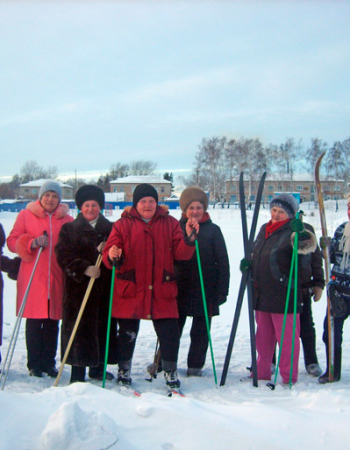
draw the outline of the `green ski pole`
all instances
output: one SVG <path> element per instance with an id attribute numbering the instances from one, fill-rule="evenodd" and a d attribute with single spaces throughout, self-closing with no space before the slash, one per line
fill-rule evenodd
<path id="1" fill-rule="evenodd" d="M 105 358 L 103 376 L 103 380 L 102 387 L 105 388 L 105 384 L 107 368 L 109 349 L 110 333 L 111 321 L 112 311 L 113 299 L 114 287 L 115 273 L 117 261 L 115 257 L 113 260 L 112 276 L 111 283 L 110 297 L 109 308 L 108 317 L 107 330 L 106 343 Z"/>
<path id="2" fill-rule="evenodd" d="M 293 253 L 295 248 L 296 248 L 296 254 L 294 266 L 294 294 L 293 317 L 293 328 L 292 343 L 291 356 L 290 375 L 289 386 L 291 390 L 292 384 L 293 365 L 294 359 L 295 336 L 296 328 L 297 308 L 297 304 L 298 270 L 298 259 L 297 254 L 298 246 L 299 234 L 297 231 L 295 234 Z M 297 214 L 297 219 L 299 215 L 300 214 Z"/>
<path id="3" fill-rule="evenodd" d="M 293 273 L 296 265 L 295 260 L 297 259 L 298 245 L 298 234 L 296 231 L 293 246 L 293 250 L 290 270 L 287 290 L 287 294 L 285 307 L 281 338 L 279 349 L 278 358 L 275 372 L 274 381 L 273 383 L 267 383 L 267 386 L 274 390 L 276 384 L 278 373 L 279 364 L 283 346 L 284 335 L 287 316 L 290 298 L 291 286 L 292 285 Z M 299 217 L 299 213 L 297 213 L 297 218 Z M 293 347 L 292 353 L 294 350 L 294 345 Z"/>
<path id="4" fill-rule="evenodd" d="M 196 251 L 197 257 L 199 274 L 202 293 L 204 311 L 209 342 L 212 362 L 215 383 L 217 388 L 217 377 L 215 365 L 213 349 L 210 331 L 210 328 L 207 308 L 206 301 L 205 291 L 204 286 L 202 270 L 200 256 L 198 242 L 196 238 L 195 241 Z"/>

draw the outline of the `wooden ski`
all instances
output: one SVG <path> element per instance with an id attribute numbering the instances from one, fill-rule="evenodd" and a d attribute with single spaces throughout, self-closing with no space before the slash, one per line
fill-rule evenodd
<path id="1" fill-rule="evenodd" d="M 319 210 L 322 234 L 323 237 L 328 237 L 325 211 L 324 202 L 321 183 L 320 178 L 320 166 L 323 158 L 326 152 L 323 152 L 318 159 L 316 163 L 315 170 L 315 180 L 317 197 L 319 206 Z M 332 382 L 334 378 L 334 319 L 331 314 L 331 306 L 330 299 L 327 292 L 327 306 L 328 328 L 328 357 L 329 377 L 329 381 Z M 325 263 L 325 269 L 326 287 L 330 279 L 331 268 L 330 265 L 330 259 L 329 248 L 328 245 L 326 249 L 322 249 Z"/>

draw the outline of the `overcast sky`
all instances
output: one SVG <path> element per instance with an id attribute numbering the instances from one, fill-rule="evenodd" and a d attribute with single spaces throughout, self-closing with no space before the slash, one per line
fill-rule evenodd
<path id="1" fill-rule="evenodd" d="M 175 176 L 192 167 L 194 157 L 202 138 L 215 136 L 240 137 L 258 137 L 266 144 L 279 144 L 291 137 L 302 140 L 307 147 L 312 137 L 324 139 L 328 144 L 350 137 L 350 1 L 344 1 L 188 1 L 32 1 L 0 0 L 0 138 L 1 154 L 0 177 L 10 177 L 19 171 L 24 162 L 33 158 L 43 167 L 55 165 L 61 174 L 77 172 L 87 179 L 106 171 L 113 163 L 144 159 L 157 161 L 159 171 L 173 171 Z"/>

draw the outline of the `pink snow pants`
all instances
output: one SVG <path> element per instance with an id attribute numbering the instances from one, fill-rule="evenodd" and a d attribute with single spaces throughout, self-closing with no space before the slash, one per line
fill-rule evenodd
<path id="1" fill-rule="evenodd" d="M 257 364 L 258 380 L 271 380 L 271 366 L 276 344 L 276 340 L 280 346 L 280 344 L 284 318 L 284 314 L 262 312 L 256 310 L 255 315 L 257 325 L 256 338 L 256 344 L 258 355 Z M 293 314 L 287 314 L 281 357 L 279 363 L 279 368 L 283 383 L 289 383 L 293 332 Z M 292 383 L 296 383 L 298 378 L 298 365 L 300 349 L 300 325 L 299 314 L 297 314 L 296 323 L 294 351 L 292 379 Z"/>

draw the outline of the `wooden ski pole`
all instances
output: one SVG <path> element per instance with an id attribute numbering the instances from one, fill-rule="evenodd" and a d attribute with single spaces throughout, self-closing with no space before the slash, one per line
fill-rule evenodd
<path id="1" fill-rule="evenodd" d="M 75 324 L 68 343 L 63 359 L 61 362 L 61 366 L 59 372 L 55 381 L 54 386 L 57 387 L 62 374 L 65 363 L 67 359 L 73 342 L 84 311 L 86 305 L 88 300 L 96 278 L 90 278 L 90 280 L 78 314 Z M 102 254 L 99 254 L 96 262 L 95 267 L 100 267 L 102 260 Z"/>

